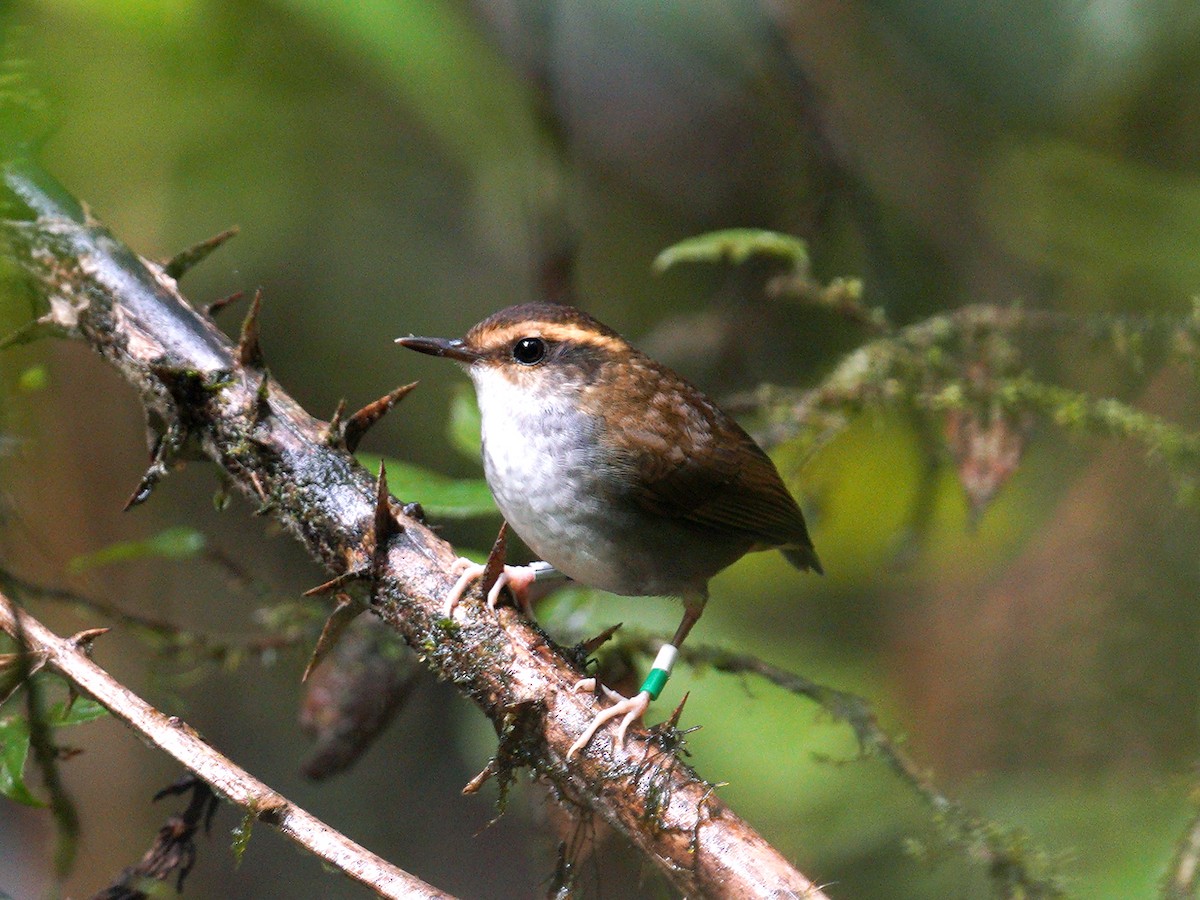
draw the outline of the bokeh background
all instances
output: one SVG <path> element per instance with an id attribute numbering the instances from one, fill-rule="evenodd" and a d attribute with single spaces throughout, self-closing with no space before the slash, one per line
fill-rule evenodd
<path id="1" fill-rule="evenodd" d="M 863 277 L 866 299 L 902 323 L 972 302 L 1021 303 L 1088 316 L 1110 313 L 1185 321 L 1200 281 L 1200 11 L 1181 0 L 1048 2 L 700 0 L 686 4 L 517 0 L 327 3 L 316 0 L 4 0 L 5 56 L 45 100 L 41 162 L 140 254 L 160 259 L 235 223 L 241 235 L 183 281 L 194 302 L 263 288 L 263 343 L 273 375 L 318 416 L 419 377 L 422 386 L 369 436 L 366 447 L 464 478 L 480 470 L 445 437 L 457 371 L 394 348 L 398 334 L 457 335 L 494 309 L 571 287 L 589 310 L 721 397 L 762 383 L 813 386 L 865 334 L 833 313 L 766 297 L 762 266 L 693 265 L 654 275 L 652 259 L 673 242 L 714 228 L 770 227 L 806 238 L 817 277 Z M 908 414 L 867 416 L 814 455 L 776 450 L 787 479 L 807 509 L 827 577 L 799 576 L 774 554 L 748 558 L 721 575 L 694 641 L 746 651 L 871 700 L 941 787 L 992 820 L 1025 829 L 1078 897 L 1153 896 L 1192 812 L 1200 638 L 1196 509 L 1178 504 L 1171 477 L 1136 445 L 1035 427 L 1019 469 L 975 524 L 947 453 Z M 240 500 L 216 513 L 212 468 L 191 464 L 132 514 L 120 510 L 146 464 L 143 426 L 133 393 L 81 345 L 45 342 L 5 353 L 2 560 L 15 573 L 233 639 L 262 631 L 257 609 L 324 580 L 315 566 Z M 450 689 L 426 678 L 376 746 L 350 773 L 316 784 L 299 773 L 309 743 L 296 723 L 304 651 L 237 667 L 171 666 L 120 629 L 97 645 L 97 659 L 271 785 L 382 855 L 444 889 L 468 897 L 529 897 L 545 892 L 555 859 L 543 798 L 525 783 L 498 819 L 494 790 L 459 796 L 495 746 L 489 725 Z M 878 760 L 860 760 L 850 731 L 807 702 L 755 681 L 683 670 L 656 707 L 664 714 L 686 689 L 691 760 L 741 814 L 838 898 L 986 897 L 987 872 L 939 842 L 928 811 Z M 179 770 L 110 721 L 70 733 L 83 752 L 64 767 L 84 821 L 80 857 L 65 894 L 86 897 L 138 857 L 169 810 L 148 801 Z M 224 809 L 186 888 L 190 897 L 356 897 L 364 894 L 262 827 L 235 868 Z M 1132 402 L 1186 425 L 1197 417 L 1194 373 L 1153 361 L 1134 366 L 1107 347 L 1049 335 L 1027 347 L 1041 378 Z M 46 815 L 4 802 L 0 816 L 0 892 L 38 897 L 50 883 L 52 835 Z M 205 560 L 143 560 L 71 572 L 72 558 L 185 523 L 252 575 L 253 590 Z M 598 628 L 619 621 L 668 636 L 679 613 L 668 601 L 597 597 L 547 610 L 547 627 Z M 596 897 L 661 896 L 667 890 L 626 851 L 608 844 L 581 882 Z M 466 547 L 486 547 L 496 521 L 443 522 L 445 536 Z M 48 605 L 37 610 L 61 632 L 102 624 L 95 616 Z M 29 312 L 10 303 L 5 332 Z"/>

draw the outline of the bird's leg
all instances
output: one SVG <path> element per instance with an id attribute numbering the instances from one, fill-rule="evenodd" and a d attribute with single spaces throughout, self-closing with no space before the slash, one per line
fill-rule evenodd
<path id="1" fill-rule="evenodd" d="M 608 699 L 614 701 L 614 705 L 597 714 L 588 727 L 567 752 L 568 760 L 585 747 L 600 728 L 610 720 L 622 717 L 614 739 L 614 747 L 623 746 L 628 728 L 644 715 L 651 701 L 657 699 L 668 680 L 682 643 L 702 614 L 706 598 L 705 594 L 684 596 L 685 611 L 671 643 L 662 645 L 638 693 L 631 697 L 626 698 L 602 685 L 600 687 Z M 576 691 L 597 689 L 597 678 L 582 679 L 575 686 Z"/>
<path id="2" fill-rule="evenodd" d="M 568 580 L 566 576 L 545 561 L 537 561 L 525 566 L 513 566 L 505 565 L 487 595 L 487 605 L 490 610 L 495 608 L 502 589 L 507 586 L 513 594 L 523 612 L 530 613 L 531 591 L 532 585 L 559 580 Z M 448 618 L 452 618 L 468 586 L 483 575 L 487 568 L 486 564 L 478 564 L 461 556 L 455 563 L 453 571 L 460 575 L 458 580 L 446 598 L 444 615 Z"/>

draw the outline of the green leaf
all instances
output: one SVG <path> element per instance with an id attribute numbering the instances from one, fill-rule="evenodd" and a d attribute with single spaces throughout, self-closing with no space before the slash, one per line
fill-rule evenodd
<path id="1" fill-rule="evenodd" d="M 680 263 L 727 263 L 739 265 L 756 256 L 774 257 L 790 264 L 794 270 L 807 270 L 809 260 L 806 243 L 798 238 L 778 232 L 759 229 L 728 229 L 688 238 L 662 251 L 656 258 L 653 265 L 655 271 L 660 273 Z"/>
<path id="2" fill-rule="evenodd" d="M 0 719 L 0 795 L 29 806 L 42 807 L 47 805 L 31 793 L 25 781 L 25 769 L 30 747 L 30 737 L 27 719 L 22 715 L 13 715 Z M 53 728 L 64 727 L 86 723 L 108 715 L 108 711 L 98 703 L 88 698 L 78 697 L 69 709 L 65 700 L 56 703 L 46 712 L 46 722 Z"/>
<path id="3" fill-rule="evenodd" d="M 46 804 L 31 793 L 24 780 L 24 769 L 30 746 L 30 737 L 26 720 L 17 715 L 0 720 L 0 794 L 25 805 L 43 808 Z"/>
<path id="4" fill-rule="evenodd" d="M 91 698 L 77 697 L 68 710 L 65 701 L 53 705 L 50 709 L 47 716 L 49 723 L 55 727 L 64 727 L 88 723 L 109 715 L 109 711 Z"/>
<path id="5" fill-rule="evenodd" d="M 186 559 L 194 557 L 206 547 L 206 538 L 201 532 L 186 526 L 176 526 L 145 539 L 115 543 L 91 553 L 72 558 L 68 566 L 69 571 L 76 573 L 91 568 L 153 557 L 171 559 Z"/>
<path id="6" fill-rule="evenodd" d="M 459 385 L 452 398 L 450 407 L 449 436 L 452 445 L 465 456 L 474 461 L 479 461 L 481 454 L 481 419 L 474 391 L 469 385 Z"/>
<path id="7" fill-rule="evenodd" d="M 445 518 L 458 519 L 497 515 L 497 510 L 486 482 L 482 479 L 455 479 L 389 457 L 384 459 L 389 487 L 395 495 L 407 501 L 418 501 L 429 514 Z M 369 470 L 378 471 L 380 456 L 368 454 L 358 454 L 359 461 Z"/>

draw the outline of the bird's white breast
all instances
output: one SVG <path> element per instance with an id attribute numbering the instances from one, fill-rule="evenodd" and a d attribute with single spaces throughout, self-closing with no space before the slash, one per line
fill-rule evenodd
<path id="1" fill-rule="evenodd" d="M 594 420 L 579 410 L 570 392 L 532 389 L 511 380 L 505 373 L 477 365 L 470 370 L 477 392 L 481 414 L 485 474 L 497 505 L 513 530 L 542 558 L 576 581 L 623 593 L 628 586 L 620 582 L 612 564 L 618 552 L 606 535 L 609 531 L 604 468 L 597 449 Z"/>

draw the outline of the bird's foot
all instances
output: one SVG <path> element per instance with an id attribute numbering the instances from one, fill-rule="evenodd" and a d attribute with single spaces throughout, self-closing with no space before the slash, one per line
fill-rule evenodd
<path id="1" fill-rule="evenodd" d="M 670 675 L 678 655 L 678 647 L 674 644 L 664 644 L 659 650 L 652 667 L 637 694 L 628 698 L 599 683 L 595 677 L 581 680 L 573 687 L 576 692 L 584 690 L 594 692 L 599 688 L 613 705 L 598 714 L 580 737 L 567 751 L 567 760 L 584 748 L 599 729 L 612 718 L 623 717 L 614 737 L 614 749 L 623 747 L 629 726 L 644 715 L 651 701 L 658 698 Z M 681 641 L 683 636 L 677 634 L 676 641 Z"/>
<path id="2" fill-rule="evenodd" d="M 613 739 L 614 749 L 624 745 L 628 727 L 642 717 L 648 708 L 652 698 L 650 691 L 644 690 L 628 698 L 600 684 L 600 689 L 613 705 L 597 714 L 588 727 L 567 752 L 567 759 L 570 759 L 587 745 L 598 730 L 610 720 L 623 717 Z M 596 691 L 598 682 L 594 677 L 582 680 L 575 685 L 574 691 Z"/>
<path id="3" fill-rule="evenodd" d="M 508 586 L 522 612 L 529 615 L 531 611 L 531 588 L 535 582 L 557 576 L 556 570 L 544 563 L 535 563 L 527 566 L 504 566 L 487 595 L 487 607 L 494 610 L 502 590 Z M 455 563 L 452 571 L 460 577 L 446 598 L 444 614 L 448 618 L 452 618 L 470 584 L 484 575 L 487 569 L 486 564 L 478 564 L 461 556 Z"/>

